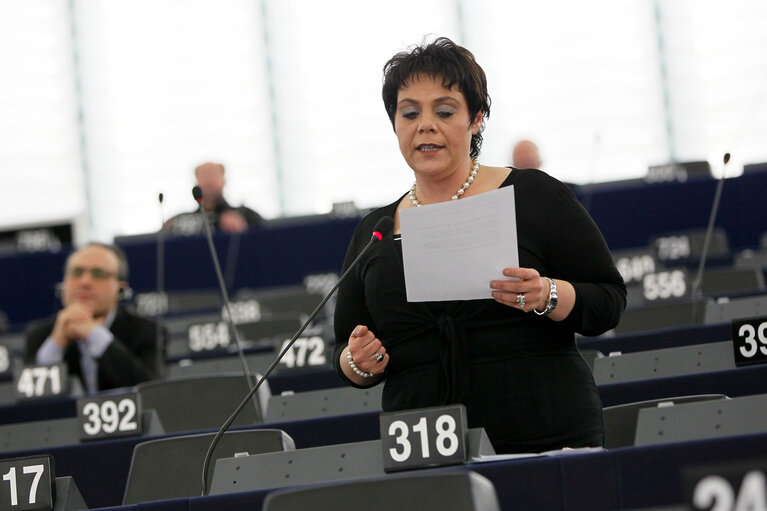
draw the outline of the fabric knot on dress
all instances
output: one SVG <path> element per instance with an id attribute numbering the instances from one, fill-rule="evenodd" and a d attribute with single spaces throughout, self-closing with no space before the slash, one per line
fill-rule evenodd
<path id="1" fill-rule="evenodd" d="M 469 390 L 470 383 L 469 372 L 469 356 L 468 342 L 463 324 L 447 313 L 441 313 L 435 320 L 443 341 L 439 354 L 440 366 L 440 385 L 441 405 L 459 403 Z"/>

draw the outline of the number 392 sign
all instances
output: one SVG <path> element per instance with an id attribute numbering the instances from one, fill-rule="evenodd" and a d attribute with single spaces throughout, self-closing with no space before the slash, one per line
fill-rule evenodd
<path id="1" fill-rule="evenodd" d="M 140 402 L 136 393 L 106 396 L 78 399 L 78 416 L 81 427 L 80 434 L 81 440 L 99 439 L 107 437 L 130 436 L 142 434 L 141 407 Z"/>
<path id="2" fill-rule="evenodd" d="M 385 472 L 457 464 L 467 460 L 466 434 L 467 428 L 466 409 L 462 404 L 427 408 L 380 414 L 380 429 L 384 468 Z"/>

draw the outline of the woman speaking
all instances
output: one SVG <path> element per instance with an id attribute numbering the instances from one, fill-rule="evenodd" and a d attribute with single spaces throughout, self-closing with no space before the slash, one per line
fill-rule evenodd
<path id="1" fill-rule="evenodd" d="M 416 179 L 410 190 L 394 202 L 367 215 L 357 227 L 345 258 L 345 269 L 367 243 L 375 223 L 385 215 L 394 218 L 394 232 L 375 244 L 340 288 L 335 313 L 336 350 L 333 362 L 339 374 L 351 385 L 364 388 L 384 382 L 382 408 L 387 411 L 460 403 L 466 405 L 469 427 L 483 427 L 498 453 L 538 452 L 566 447 L 602 446 L 603 438 L 602 407 L 591 373 L 576 348 L 575 334 L 598 335 L 616 326 L 625 307 L 626 289 L 600 231 L 567 186 L 539 170 L 484 166 L 479 161 L 484 122 L 491 109 L 485 74 L 470 52 L 444 37 L 396 55 L 384 65 L 383 101 L 398 140 L 400 150 Z M 513 184 L 514 190 L 520 267 L 509 267 L 487 284 L 494 299 L 428 302 L 407 302 L 401 244 L 399 211 L 473 196 Z"/>

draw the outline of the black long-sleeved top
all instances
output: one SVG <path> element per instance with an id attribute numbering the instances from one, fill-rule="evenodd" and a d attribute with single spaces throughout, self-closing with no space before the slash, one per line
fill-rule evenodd
<path id="1" fill-rule="evenodd" d="M 625 307 L 626 289 L 601 233 L 568 187 L 541 171 L 513 169 L 501 186 L 514 185 L 520 267 L 535 268 L 542 275 L 571 282 L 577 295 L 573 310 L 565 320 L 558 322 L 488 300 L 407 303 L 400 244 L 391 234 L 373 246 L 339 290 L 335 314 L 336 353 L 333 360 L 339 374 L 351 384 L 339 367 L 339 358 L 355 325 L 364 324 L 381 340 L 391 358 L 385 372 L 382 406 L 387 411 L 457 403 L 466 405 L 469 427 L 484 427 L 497 452 L 536 452 L 564 447 L 596 446 L 602 444 L 603 432 L 601 403 L 590 371 L 576 349 L 574 332 L 595 336 L 616 326 Z M 383 216 L 394 216 L 399 200 L 367 215 L 356 229 L 344 262 L 346 268 L 369 241 L 374 224 Z"/>

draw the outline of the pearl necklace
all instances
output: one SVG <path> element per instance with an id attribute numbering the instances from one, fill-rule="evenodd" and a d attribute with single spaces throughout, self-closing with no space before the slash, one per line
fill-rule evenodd
<path id="1" fill-rule="evenodd" d="M 479 163 L 477 160 L 473 160 L 473 164 L 472 171 L 466 181 L 458 191 L 456 194 L 451 197 L 451 200 L 458 200 L 465 192 L 473 182 L 478 172 L 479 167 Z M 412 204 L 417 207 L 423 206 L 418 200 L 416 196 L 417 186 L 417 182 L 414 182 L 409 192 L 409 197 Z"/>

